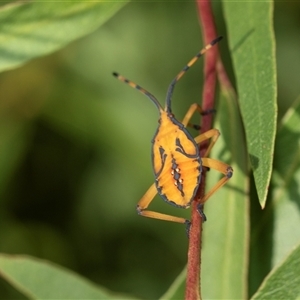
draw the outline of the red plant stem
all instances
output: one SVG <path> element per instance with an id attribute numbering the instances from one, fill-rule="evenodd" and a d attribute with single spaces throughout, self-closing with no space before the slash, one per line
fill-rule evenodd
<path id="1" fill-rule="evenodd" d="M 200 282 L 201 260 L 202 219 L 197 210 L 197 206 L 203 197 L 205 192 L 205 183 L 206 171 L 204 170 L 202 174 L 201 182 L 195 199 L 192 204 L 192 214 L 191 219 L 192 225 L 189 234 L 189 244 L 187 270 L 186 287 L 185 300 L 196 300 L 201 299 L 201 286 Z M 202 108 L 205 110 L 210 109 L 214 107 L 214 103 L 216 79 L 216 65 L 218 54 L 217 46 L 214 46 L 208 51 L 204 57 L 204 83 L 202 99 Z M 202 28 L 205 45 L 212 41 L 217 35 L 213 17 L 210 0 L 202 1 L 196 0 L 200 22 Z M 213 116 L 210 114 L 202 117 L 201 133 L 211 129 Z M 207 147 L 207 143 L 202 143 L 200 150 L 200 155 L 203 156 Z"/>
<path id="2" fill-rule="evenodd" d="M 202 108 L 205 110 L 210 109 L 214 107 L 215 92 L 216 78 L 216 64 L 218 56 L 218 50 L 217 45 L 210 49 L 206 54 L 204 58 L 204 82 L 202 99 Z M 202 28 L 204 40 L 204 44 L 206 45 L 218 36 L 216 30 L 210 0 L 204 1 L 197 1 L 198 11 Z M 202 120 L 201 133 L 205 132 L 211 128 L 213 115 L 209 113 L 209 115 L 203 117 Z M 204 153 L 206 149 L 201 149 L 201 154 L 205 154 Z"/>
<path id="3" fill-rule="evenodd" d="M 224 86 L 228 91 L 229 89 L 232 93 L 236 94 L 231 82 L 226 71 L 222 61 L 220 57 L 219 58 L 217 64 L 217 68 L 218 80 L 221 86 Z"/>

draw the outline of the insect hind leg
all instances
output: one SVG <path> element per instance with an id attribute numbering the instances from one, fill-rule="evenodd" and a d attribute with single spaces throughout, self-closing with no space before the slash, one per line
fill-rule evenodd
<path id="1" fill-rule="evenodd" d="M 136 209 L 138 214 L 142 216 L 157 219 L 185 224 L 188 228 L 190 221 L 183 218 L 170 215 L 153 211 L 147 209 L 157 193 L 157 190 L 155 184 L 152 184 L 150 187 L 138 203 Z"/>

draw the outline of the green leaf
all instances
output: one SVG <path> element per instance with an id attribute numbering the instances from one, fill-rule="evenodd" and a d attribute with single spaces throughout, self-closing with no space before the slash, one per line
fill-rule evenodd
<path id="1" fill-rule="evenodd" d="M 251 165 L 253 170 L 256 187 L 261 206 L 264 207 L 268 190 L 269 182 L 271 178 L 275 136 L 276 130 L 277 108 L 276 99 L 277 93 L 275 51 L 275 42 L 273 28 L 273 3 L 269 1 L 253 1 L 247 2 L 243 1 L 237 2 L 223 1 L 223 5 L 227 27 L 228 38 L 231 52 L 236 79 L 239 102 L 244 125 L 246 133 L 247 146 Z"/>
<path id="2" fill-rule="evenodd" d="M 109 295 L 106 290 L 100 288 L 87 280 L 72 272 L 49 262 L 26 256 L 17 256 L 0 254 L 0 276 L 13 286 L 20 292 L 31 299 L 115 299 L 120 299 L 121 297 L 115 297 Z M 122 297 L 124 299 L 134 299 L 127 297 Z"/>
<path id="3" fill-rule="evenodd" d="M 203 229 L 202 270 L 201 279 L 202 293 L 204 299 L 245 299 L 247 295 L 247 275 L 248 255 L 249 223 L 249 214 L 248 207 L 249 203 L 248 190 L 247 162 L 245 145 L 240 116 L 233 92 L 229 89 L 221 87 L 222 93 L 216 117 L 217 121 L 214 127 L 220 130 L 221 136 L 214 147 L 210 157 L 227 163 L 232 166 L 234 171 L 233 176 L 227 184 L 223 187 L 209 200 L 205 206 L 205 213 L 208 219 Z M 211 170 L 208 175 L 207 189 L 212 186 L 220 179 L 220 175 Z"/>
<path id="4" fill-rule="evenodd" d="M 300 210 L 299 199 L 300 189 L 299 190 L 300 175 L 300 97 L 287 112 L 282 121 L 278 133 L 275 146 L 274 167 L 274 171 L 272 183 L 274 187 L 273 196 L 274 214 L 274 230 L 273 239 L 274 243 L 273 254 L 273 265 L 275 265 L 285 257 L 289 251 L 300 242 L 300 231 L 294 228 L 300 228 Z"/>
<path id="5" fill-rule="evenodd" d="M 280 266 L 272 271 L 266 278 L 257 292 L 252 298 L 253 300 L 256 299 L 300 299 L 300 247 L 299 245 L 285 260 Z"/>
<path id="6" fill-rule="evenodd" d="M 16 67 L 32 59 L 52 52 L 63 47 L 72 41 L 94 30 L 102 24 L 108 19 L 121 7 L 127 2 L 117 1 L 110 2 L 104 1 L 73 1 L 65 2 L 57 1 L 51 2 L 23 1 L 19 1 L 1 7 L 0 12 L 0 24 L 1 28 L 0 39 L 0 71 L 11 69 Z"/>
<path id="7" fill-rule="evenodd" d="M 172 300 L 184 299 L 185 295 L 185 291 L 186 275 L 186 268 L 183 269 L 183 270 L 177 277 L 173 283 L 167 291 L 161 298 L 160 296 L 160 300 Z"/>

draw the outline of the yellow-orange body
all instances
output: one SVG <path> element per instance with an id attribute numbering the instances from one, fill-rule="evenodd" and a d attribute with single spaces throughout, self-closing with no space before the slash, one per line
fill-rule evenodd
<path id="1" fill-rule="evenodd" d="M 160 119 L 160 123 L 152 142 L 152 158 L 157 190 L 164 200 L 173 205 L 184 208 L 189 206 L 197 191 L 201 178 L 202 165 L 200 156 L 198 146 L 190 134 L 183 125 L 183 124 L 176 120 L 172 114 L 165 111 L 161 111 Z"/>

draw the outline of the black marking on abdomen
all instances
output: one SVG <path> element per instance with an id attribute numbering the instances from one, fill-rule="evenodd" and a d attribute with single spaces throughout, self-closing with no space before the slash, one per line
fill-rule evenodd
<path id="1" fill-rule="evenodd" d="M 172 170 L 175 170 L 178 166 L 176 163 L 174 158 L 172 158 L 172 168 L 171 166 Z"/>
<path id="2" fill-rule="evenodd" d="M 187 157 L 190 158 L 197 158 L 198 155 L 196 154 L 190 154 L 186 153 L 183 147 L 180 142 L 180 139 L 178 138 L 176 138 L 175 143 L 175 145 L 178 147 L 174 150 L 177 151 L 181 153 Z"/>
<path id="3" fill-rule="evenodd" d="M 159 149 L 161 161 L 161 167 L 159 171 L 155 174 L 156 176 L 157 177 L 158 177 L 164 168 L 167 156 L 167 154 L 166 154 L 164 149 L 161 145 L 159 148 Z"/>
<path id="4" fill-rule="evenodd" d="M 179 180 L 181 175 L 180 173 L 174 172 L 173 178 L 176 180 Z"/>
<path id="5" fill-rule="evenodd" d="M 181 196 L 184 197 L 183 186 L 183 179 L 179 178 L 181 177 L 180 170 L 178 167 L 178 165 L 173 156 L 172 161 L 172 167 L 171 173 L 173 177 L 174 181 L 174 184 L 181 193 Z"/>

